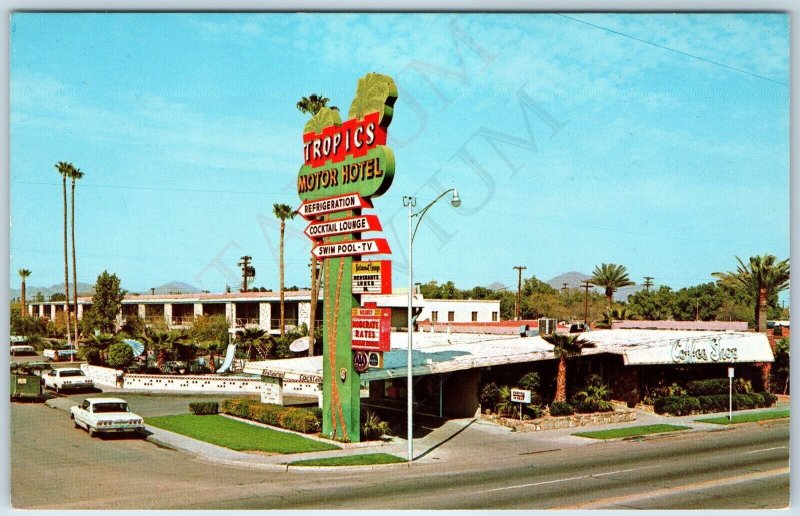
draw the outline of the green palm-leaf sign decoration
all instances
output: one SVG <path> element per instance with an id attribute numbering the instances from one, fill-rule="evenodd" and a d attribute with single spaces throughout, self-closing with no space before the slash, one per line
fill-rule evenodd
<path id="1" fill-rule="evenodd" d="M 307 122 L 304 128 L 304 134 L 309 133 L 322 133 L 325 127 L 337 126 L 341 125 L 341 118 L 338 110 L 334 110 L 323 106 L 312 119 Z"/>
<path id="2" fill-rule="evenodd" d="M 380 114 L 379 122 L 384 127 L 388 126 L 393 116 L 393 107 L 398 95 L 397 89 L 394 82 L 390 77 L 375 73 L 370 73 L 358 80 L 356 95 L 352 103 L 348 114 L 350 118 L 361 118 L 370 113 L 376 112 Z"/>
<path id="3" fill-rule="evenodd" d="M 355 193 L 366 201 L 364 206 L 369 207 L 369 199 L 383 194 L 391 185 L 394 174 L 395 160 L 391 149 L 385 146 L 388 126 L 392 120 L 397 93 L 394 81 L 386 75 L 370 73 L 358 80 L 356 94 L 349 111 L 349 119 L 342 122 L 338 111 L 322 107 L 305 126 L 303 137 L 303 163 L 298 175 L 298 194 L 303 203 L 299 212 L 313 222 L 337 220 L 361 215 L 360 205 L 328 209 L 343 196 L 352 199 Z M 359 300 L 352 295 L 352 262 L 361 256 L 345 255 L 316 255 L 323 260 L 324 276 L 323 343 L 323 434 L 335 438 L 356 442 L 360 440 L 360 378 L 353 368 L 352 335 L 352 309 L 360 306 Z M 314 249 L 359 240 L 359 233 L 323 237 Z M 374 239 L 382 241 L 383 249 L 389 250 L 384 239 Z"/>

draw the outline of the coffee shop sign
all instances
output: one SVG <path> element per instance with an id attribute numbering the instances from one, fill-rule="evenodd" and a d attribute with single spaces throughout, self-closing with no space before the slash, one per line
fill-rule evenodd
<path id="1" fill-rule="evenodd" d="M 671 352 L 672 362 L 678 363 L 711 362 L 711 363 L 736 361 L 738 358 L 738 348 L 733 346 L 727 347 L 722 347 L 719 339 L 714 338 L 709 341 L 705 341 L 685 340 L 679 339 L 673 342 Z"/>

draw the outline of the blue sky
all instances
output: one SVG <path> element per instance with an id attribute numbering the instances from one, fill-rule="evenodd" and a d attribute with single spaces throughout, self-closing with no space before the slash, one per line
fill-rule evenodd
<path id="1" fill-rule="evenodd" d="M 789 256 L 789 36 L 787 15 L 679 14 L 630 15 L 622 14 L 165 14 L 21 13 L 11 17 L 11 178 L 10 285 L 19 287 L 18 268 L 32 269 L 29 285 L 49 286 L 63 281 L 61 182 L 53 164 L 69 160 L 86 173 L 77 186 L 78 281 L 92 283 L 103 269 L 118 274 L 127 290 L 142 291 L 176 279 L 213 292 L 237 286 L 239 256 L 250 255 L 257 270 L 256 285 L 277 289 L 278 223 L 272 213 L 272 203 L 299 204 L 294 181 L 302 161 L 302 128 L 308 117 L 294 108 L 299 97 L 319 92 L 347 112 L 358 78 L 371 70 L 393 76 L 400 90 L 388 139 L 397 161 L 394 184 L 374 205 L 393 251 L 396 287 L 406 285 L 407 219 L 401 196 L 417 195 L 420 207 L 449 187 L 458 187 L 463 204 L 457 211 L 442 201 L 431 210 L 414 243 L 416 281 L 452 280 L 460 287 L 516 282 L 515 264 L 544 280 L 571 270 L 589 273 L 599 262 L 623 263 L 636 283 L 648 276 L 675 289 L 712 280 L 710 272 L 735 269 L 735 258 L 767 253 Z M 308 286 L 309 241 L 302 232 L 306 224 L 299 218 L 287 223 L 286 285 Z"/>

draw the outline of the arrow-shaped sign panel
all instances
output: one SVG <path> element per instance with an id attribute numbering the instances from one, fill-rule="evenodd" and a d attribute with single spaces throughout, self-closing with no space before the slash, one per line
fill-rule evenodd
<path id="1" fill-rule="evenodd" d="M 373 239 L 354 241 L 347 241 L 332 243 L 318 244 L 311 251 L 317 258 L 322 259 L 346 256 L 373 254 L 389 254 L 391 253 L 387 240 L 382 238 Z"/>
<path id="2" fill-rule="evenodd" d="M 304 201 L 298 209 L 297 212 L 302 216 L 308 220 L 313 220 L 315 217 L 334 212 L 364 208 L 373 208 L 370 201 L 361 197 L 358 193 L 352 193 L 344 195 L 309 201 Z"/>
<path id="3" fill-rule="evenodd" d="M 312 239 L 318 239 L 329 236 L 370 231 L 381 231 L 382 227 L 377 215 L 366 215 L 341 219 L 311 223 L 304 231 L 307 236 Z"/>

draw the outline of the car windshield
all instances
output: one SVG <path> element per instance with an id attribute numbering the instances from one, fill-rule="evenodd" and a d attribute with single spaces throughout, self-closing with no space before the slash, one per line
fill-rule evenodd
<path id="1" fill-rule="evenodd" d="M 60 372 L 60 376 L 63 377 L 68 377 L 85 376 L 82 370 L 65 370 Z"/>
<path id="2" fill-rule="evenodd" d="M 96 413 L 125 412 L 129 412 L 127 403 L 99 403 L 94 405 L 93 412 Z"/>

